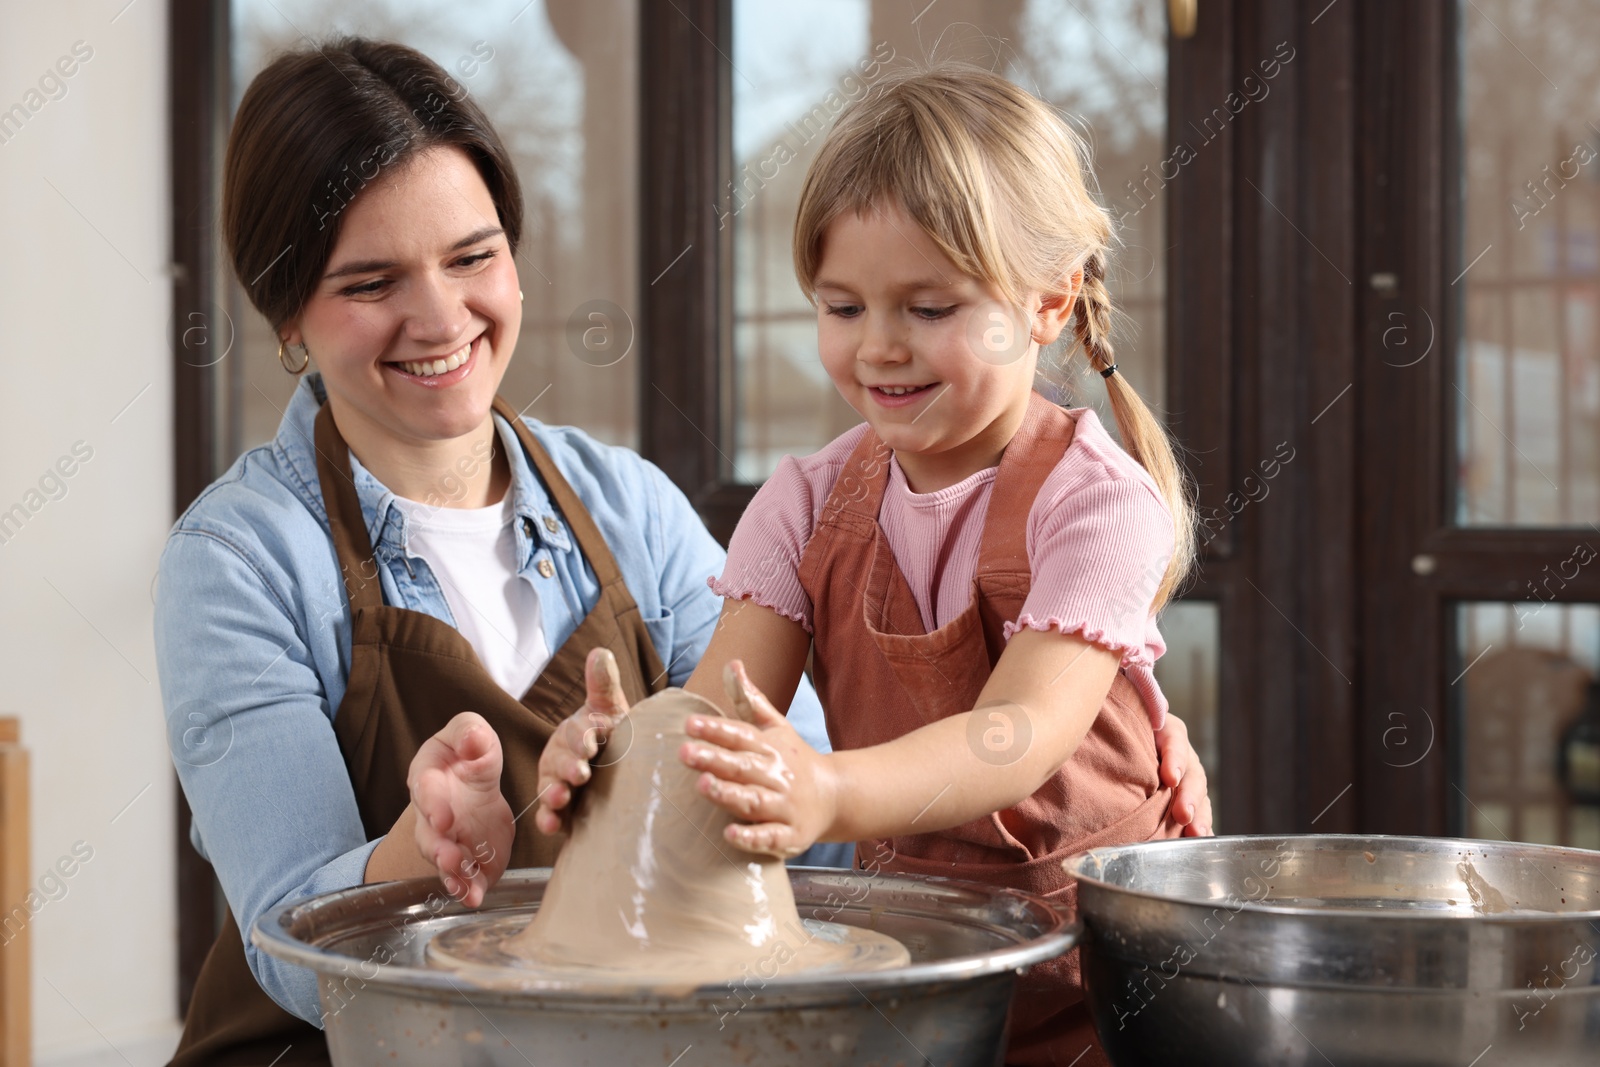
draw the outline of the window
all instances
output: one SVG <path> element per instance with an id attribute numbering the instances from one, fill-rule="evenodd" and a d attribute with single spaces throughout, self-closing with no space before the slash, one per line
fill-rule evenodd
<path id="1" fill-rule="evenodd" d="M 1600 606 L 1577 601 L 1594 598 L 1594 563 L 1600 543 L 1600 208 L 1600 132 L 1579 117 L 1600 92 L 1600 65 L 1578 44 L 1600 30 L 1600 11 L 1555 3 L 1474 0 L 1459 6 L 1462 237 L 1450 288 L 1459 292 L 1461 332 L 1450 404 L 1455 420 L 1454 521 L 1462 527 L 1496 529 L 1509 545 L 1526 546 L 1501 599 L 1464 599 L 1452 605 L 1453 824 L 1464 835 L 1600 848 L 1600 791 L 1586 767 L 1600 721 Z M 1553 528 L 1538 545 L 1514 537 L 1527 528 Z"/>
<path id="2" fill-rule="evenodd" d="M 276 53 L 342 34 L 397 40 L 422 50 L 474 95 L 513 154 L 525 199 L 524 232 L 516 260 L 525 296 L 518 348 L 501 390 L 513 407 L 546 421 L 578 425 L 606 442 L 638 446 L 638 381 L 633 318 L 638 283 L 637 228 L 637 24 L 634 5 L 623 0 L 507 0 L 466 6 L 389 0 L 354 7 L 325 0 L 234 0 L 231 7 L 228 123 L 249 81 Z M 272 439 L 295 381 L 276 364 L 276 340 L 233 279 L 219 247 L 217 284 L 237 339 L 232 352 L 216 368 L 217 474 L 243 450 Z"/>

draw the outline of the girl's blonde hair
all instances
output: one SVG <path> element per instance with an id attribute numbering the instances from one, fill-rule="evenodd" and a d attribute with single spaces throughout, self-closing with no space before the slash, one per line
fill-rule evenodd
<path id="1" fill-rule="evenodd" d="M 807 173 L 800 198 L 793 243 L 796 274 L 808 297 L 814 292 L 824 231 L 835 218 L 897 202 L 962 272 L 994 286 L 1012 305 L 1021 307 L 1027 293 L 1061 293 L 1063 280 L 1081 267 L 1083 276 L 1073 315 L 1076 338 L 1096 371 L 1115 365 L 1110 334 L 1114 310 L 1104 281 L 1113 232 L 1110 216 L 1091 194 L 1085 179 L 1088 150 L 1082 138 L 1048 105 L 1004 78 L 981 68 L 954 63 L 886 74 L 840 115 Z M 1191 567 L 1195 554 L 1194 518 L 1186 481 L 1167 433 L 1126 379 L 1115 373 L 1105 380 L 1124 448 L 1150 473 L 1171 512 L 1175 529 L 1174 551 L 1155 594 L 1152 610 L 1159 610 Z"/>

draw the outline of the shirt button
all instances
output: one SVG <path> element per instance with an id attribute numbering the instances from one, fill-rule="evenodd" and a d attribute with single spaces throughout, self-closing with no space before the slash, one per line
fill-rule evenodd
<path id="1" fill-rule="evenodd" d="M 548 531 L 555 534 L 559 529 L 559 525 L 556 519 L 552 516 L 545 516 L 543 520 L 545 526 Z"/>
<path id="2" fill-rule="evenodd" d="M 523 522 L 524 533 L 531 537 L 534 533 L 534 526 L 531 518 L 524 517 Z"/>
<path id="3" fill-rule="evenodd" d="M 551 578 L 554 573 L 554 567 L 552 562 L 548 558 L 539 560 L 537 567 L 538 573 L 545 578 Z"/>

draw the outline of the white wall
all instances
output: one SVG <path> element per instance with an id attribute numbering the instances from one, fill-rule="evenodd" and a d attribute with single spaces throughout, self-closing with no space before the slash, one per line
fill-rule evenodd
<path id="1" fill-rule="evenodd" d="M 0 712 L 19 714 L 33 761 L 33 883 L 81 840 L 93 852 L 33 921 L 35 1051 L 40 1063 L 108 1062 L 138 1066 L 163 1062 L 175 1039 L 174 778 L 166 751 L 151 638 L 151 580 L 171 515 L 171 381 L 165 353 L 170 314 L 165 4 L 158 0 L 73 2 L 0 7 L 0 117 L 15 104 L 40 105 L 20 127 L 0 127 L 0 496 L 0 511 L 41 504 L 0 546 Z M 27 95 L 79 41 L 92 55 L 48 97 Z M 49 500 L 39 480 L 79 442 L 93 453 Z"/>

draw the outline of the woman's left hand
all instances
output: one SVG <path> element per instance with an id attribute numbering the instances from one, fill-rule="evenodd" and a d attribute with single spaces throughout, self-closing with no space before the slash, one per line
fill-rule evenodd
<path id="1" fill-rule="evenodd" d="M 1160 779 L 1163 785 L 1174 787 L 1174 795 L 1168 810 L 1176 821 L 1184 825 L 1183 836 L 1208 836 L 1212 834 L 1213 811 L 1207 788 L 1206 773 L 1197 753 L 1190 744 L 1186 724 L 1176 716 L 1169 713 L 1162 729 L 1155 733 Z"/>
<path id="2" fill-rule="evenodd" d="M 799 854 L 824 835 L 834 820 L 836 785 L 827 756 L 814 751 L 750 681 L 740 660 L 731 660 L 724 671 L 724 685 L 740 719 L 696 715 L 686 721 L 686 730 L 695 741 L 684 742 L 679 754 L 683 764 L 703 772 L 697 783 L 698 792 L 742 821 L 727 826 L 725 840 L 742 850 L 787 858 Z"/>

